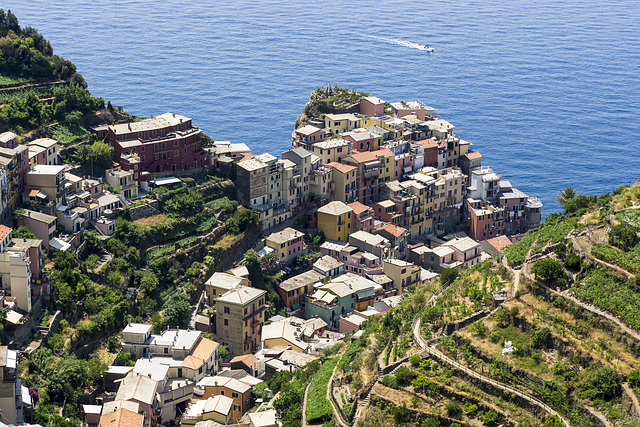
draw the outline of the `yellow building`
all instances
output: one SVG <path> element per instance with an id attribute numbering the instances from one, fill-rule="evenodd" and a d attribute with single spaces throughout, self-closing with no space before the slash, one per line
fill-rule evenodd
<path id="1" fill-rule="evenodd" d="M 234 399 L 224 395 L 214 395 L 205 400 L 192 399 L 191 403 L 183 415 L 180 422 L 180 427 L 191 427 L 202 421 L 206 421 L 210 420 L 223 425 L 231 424 L 232 420 L 232 408 L 234 404 Z"/>
<path id="2" fill-rule="evenodd" d="M 215 333 L 219 340 L 228 347 L 229 352 L 233 355 L 240 355 L 255 352 L 261 345 L 261 333 L 265 318 L 264 313 L 267 307 L 265 303 L 266 291 L 246 286 L 238 286 L 215 299 Z"/>
<path id="3" fill-rule="evenodd" d="M 394 180 L 395 166 L 395 157 L 393 152 L 387 148 L 382 148 L 375 152 L 380 161 L 380 168 L 378 182 L 380 184 Z"/>
<path id="4" fill-rule="evenodd" d="M 328 133 L 336 135 L 342 133 L 347 132 L 360 127 L 361 119 L 350 113 L 346 113 L 342 114 L 325 114 L 325 129 Z"/>
<path id="5" fill-rule="evenodd" d="M 199 381 L 196 386 L 198 393 L 194 393 L 198 399 L 202 400 L 221 395 L 233 399 L 233 404 L 231 417 L 231 421 L 237 423 L 247 410 L 251 408 L 253 402 L 251 392 L 253 385 L 249 383 L 249 377 L 242 378 L 246 380 L 244 381 L 235 378 L 218 376 L 206 377 Z M 257 383 L 262 382 L 257 380 Z M 256 381 L 250 381 L 253 383 Z"/>
<path id="6" fill-rule="evenodd" d="M 318 229 L 324 233 L 327 240 L 348 241 L 348 235 L 353 231 L 351 227 L 353 210 L 343 202 L 339 201 L 334 201 L 318 209 Z"/>
<path id="7" fill-rule="evenodd" d="M 383 273 L 393 280 L 393 286 L 398 292 L 398 294 L 402 294 L 412 286 L 420 283 L 421 279 L 420 275 L 422 271 L 420 267 L 408 262 L 396 259 L 383 260 Z"/>
<path id="8" fill-rule="evenodd" d="M 354 166 L 332 162 L 327 165 L 332 168 L 332 177 L 334 184 L 333 200 L 340 201 L 346 203 L 350 203 L 354 201 L 356 196 L 357 174 L 357 168 Z"/>
<path id="9" fill-rule="evenodd" d="M 341 138 L 333 138 L 316 143 L 310 146 L 311 152 L 320 158 L 323 164 L 327 164 L 333 162 L 340 162 L 341 159 L 350 153 L 350 147 L 351 143 Z"/>
<path id="10" fill-rule="evenodd" d="M 265 238 L 265 245 L 273 249 L 277 260 L 286 264 L 297 256 L 307 252 L 307 248 L 304 242 L 304 233 L 289 227 L 279 232 L 273 233 Z"/>
<path id="11" fill-rule="evenodd" d="M 133 178 L 133 172 L 121 170 L 120 167 L 116 167 L 107 171 L 105 175 L 107 184 L 114 188 L 118 193 L 123 195 L 127 199 L 136 198 L 138 195 L 138 184 Z"/>

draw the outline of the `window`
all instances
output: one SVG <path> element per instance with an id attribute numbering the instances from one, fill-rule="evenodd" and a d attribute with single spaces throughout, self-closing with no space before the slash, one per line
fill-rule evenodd
<path id="1" fill-rule="evenodd" d="M 220 395 L 225 396 L 225 391 L 224 390 L 220 390 Z"/>
<path id="2" fill-rule="evenodd" d="M 232 398 L 238 398 L 239 396 L 239 394 L 234 392 L 232 392 Z"/>
<path id="3" fill-rule="evenodd" d="M 240 411 L 241 409 L 239 405 L 233 405 L 234 412 L 235 411 Z"/>
<path id="4" fill-rule="evenodd" d="M 224 307 L 224 314 L 229 314 L 230 310 L 229 312 L 229 307 Z"/>
<path id="5" fill-rule="evenodd" d="M 228 326 L 228 319 L 224 319 L 224 325 L 227 326 Z"/>

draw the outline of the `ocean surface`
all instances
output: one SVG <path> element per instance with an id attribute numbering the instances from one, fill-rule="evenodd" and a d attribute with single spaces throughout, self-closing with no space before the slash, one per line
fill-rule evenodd
<path id="1" fill-rule="evenodd" d="M 213 139 L 247 143 L 256 154 L 266 151 L 277 154 L 289 148 L 294 122 L 314 88 L 331 83 L 369 92 L 389 101 L 420 99 L 457 127 L 455 132 L 483 154 L 483 162 L 524 192 L 542 197 L 545 214 L 561 210 L 553 198 L 563 187 L 572 186 L 583 194 L 601 194 L 640 177 L 640 1 L 456 1 L 420 2 L 404 0 L 386 1 L 215 1 L 140 0 L 98 1 L 5 0 L 0 7 L 14 11 L 23 26 L 37 27 L 50 41 L 56 53 L 72 61 L 88 82 L 90 91 L 140 117 L 171 111 L 188 116 Z M 435 47 L 433 55 L 417 49 L 419 43 Z"/>

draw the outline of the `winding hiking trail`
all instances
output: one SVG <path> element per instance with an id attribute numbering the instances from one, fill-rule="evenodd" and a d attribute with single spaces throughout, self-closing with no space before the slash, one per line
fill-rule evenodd
<path id="1" fill-rule="evenodd" d="M 632 337 L 636 340 L 640 341 L 640 334 L 626 325 L 622 322 L 615 316 L 609 313 L 598 308 L 591 304 L 585 303 L 569 293 L 569 290 L 561 292 L 556 291 L 552 289 L 548 289 L 552 292 L 565 298 L 579 306 L 584 309 L 595 314 L 603 317 L 615 324 L 619 328 Z"/>
<path id="2" fill-rule="evenodd" d="M 414 320 L 414 324 L 412 330 L 414 340 L 418 346 L 429 354 L 457 369 L 463 372 L 468 376 L 489 384 L 496 388 L 500 389 L 511 394 L 519 397 L 541 408 L 550 414 L 558 417 L 563 422 L 565 426 L 570 427 L 568 421 L 557 412 L 543 402 L 509 386 L 484 376 L 472 370 L 453 360 L 429 345 L 427 341 L 422 336 L 420 330 L 420 325 L 421 321 L 419 313 Z"/>
<path id="3" fill-rule="evenodd" d="M 302 427 L 307 427 L 306 416 L 307 396 L 309 387 L 311 383 L 311 380 L 305 389 L 305 390 L 303 398 L 302 413 Z"/>
<path id="4" fill-rule="evenodd" d="M 630 398 L 632 401 L 635 410 L 638 417 L 640 417 L 640 404 L 638 400 L 636 395 L 629 385 L 629 384 L 625 382 L 625 383 L 622 384 L 622 387 L 625 392 Z"/>

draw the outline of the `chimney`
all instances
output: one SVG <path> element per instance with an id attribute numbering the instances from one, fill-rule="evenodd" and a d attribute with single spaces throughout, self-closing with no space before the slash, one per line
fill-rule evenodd
<path id="1" fill-rule="evenodd" d="M 148 378 L 151 378 L 151 373 L 148 373 Z"/>

